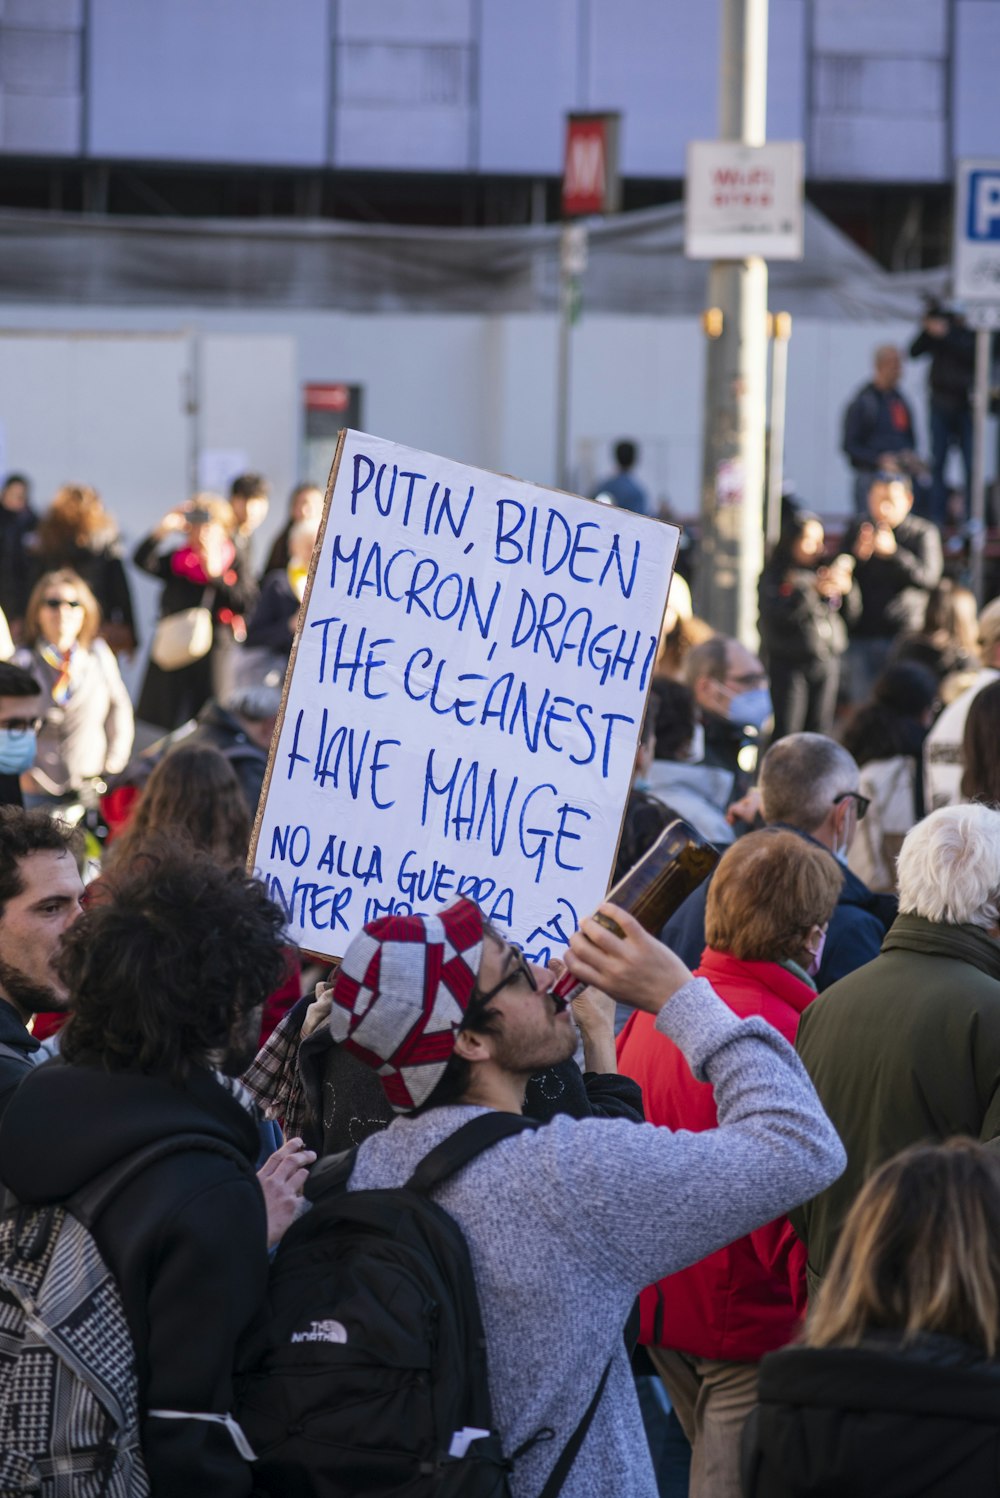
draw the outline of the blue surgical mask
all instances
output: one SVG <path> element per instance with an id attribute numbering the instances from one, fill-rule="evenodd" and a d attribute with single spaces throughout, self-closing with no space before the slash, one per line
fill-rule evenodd
<path id="1" fill-rule="evenodd" d="M 35 731 L 13 731 L 0 726 L 0 773 L 11 775 L 19 774 L 30 769 L 35 761 L 37 744 Z"/>
<path id="2" fill-rule="evenodd" d="M 769 718 L 773 715 L 773 706 L 770 691 L 765 687 L 740 693 L 732 698 L 729 706 L 728 719 L 739 726 L 750 726 L 760 731 Z"/>

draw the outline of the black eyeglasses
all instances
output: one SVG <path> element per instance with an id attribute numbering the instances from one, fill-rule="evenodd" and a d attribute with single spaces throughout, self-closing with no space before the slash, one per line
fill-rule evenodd
<path id="1" fill-rule="evenodd" d="M 538 992 L 538 983 L 522 952 L 516 948 L 511 947 L 507 950 L 516 954 L 515 960 L 512 966 L 505 976 L 488 991 L 479 991 L 478 996 L 481 1001 L 486 1002 L 492 999 L 503 989 L 521 979 L 525 981 L 532 991 Z"/>
<path id="2" fill-rule="evenodd" d="M 16 718 L 0 722 L 0 731 L 7 731 L 15 740 L 29 733 L 38 731 L 41 726 L 42 719 L 20 719 Z"/>
<path id="3" fill-rule="evenodd" d="M 836 806 L 848 799 L 852 799 L 856 802 L 857 817 L 858 821 L 863 820 L 871 803 L 871 799 L 855 791 L 846 791 L 834 797 L 832 805 Z"/>
<path id="4" fill-rule="evenodd" d="M 68 608 L 71 609 L 79 609 L 83 607 L 82 601 L 76 600 L 72 600 L 51 596 L 42 599 L 42 604 L 46 607 L 52 609 Z"/>

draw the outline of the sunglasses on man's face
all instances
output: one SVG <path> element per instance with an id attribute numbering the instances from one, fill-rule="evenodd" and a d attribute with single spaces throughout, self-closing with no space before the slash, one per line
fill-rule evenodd
<path id="1" fill-rule="evenodd" d="M 855 802 L 858 822 L 863 819 L 871 803 L 871 799 L 856 791 L 847 791 L 834 796 L 832 805 L 837 806 L 849 798 Z"/>

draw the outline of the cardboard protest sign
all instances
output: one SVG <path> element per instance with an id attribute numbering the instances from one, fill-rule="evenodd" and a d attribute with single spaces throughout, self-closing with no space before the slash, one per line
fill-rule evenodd
<path id="1" fill-rule="evenodd" d="M 559 952 L 580 919 L 604 897 L 612 871 L 679 533 L 673 526 L 349 431 L 341 436 L 288 674 L 282 708 L 249 858 L 287 918 L 288 932 L 306 951 L 337 958 L 366 921 L 388 913 L 430 912 L 464 893 L 537 961 Z"/>

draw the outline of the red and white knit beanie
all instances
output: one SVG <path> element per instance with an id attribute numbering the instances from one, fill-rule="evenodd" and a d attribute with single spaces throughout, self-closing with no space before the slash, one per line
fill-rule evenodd
<path id="1" fill-rule="evenodd" d="M 390 1104 L 398 1112 L 409 1112 L 425 1101 L 444 1073 L 477 979 L 483 946 L 483 918 L 479 907 L 469 900 L 462 897 L 432 916 L 388 916 L 368 923 L 350 944 L 334 982 L 329 1027 L 334 1039 L 378 1073 Z"/>

